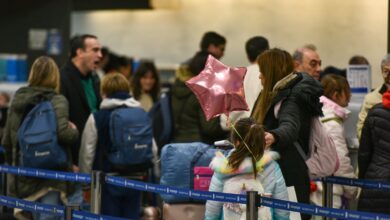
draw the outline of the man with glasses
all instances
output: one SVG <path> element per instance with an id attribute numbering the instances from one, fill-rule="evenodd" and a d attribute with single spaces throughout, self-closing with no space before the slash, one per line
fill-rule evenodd
<path id="1" fill-rule="evenodd" d="M 308 74 L 314 78 L 318 80 L 320 79 L 321 64 L 321 60 L 317 52 L 316 51 L 316 47 L 313 45 L 306 45 L 306 46 L 299 48 L 295 50 L 292 56 L 293 56 L 295 66 L 295 70 L 298 72 L 304 72 Z"/>
<path id="2" fill-rule="evenodd" d="M 383 85 L 377 88 L 365 96 L 359 116 L 357 126 L 357 134 L 359 139 L 360 139 L 361 133 L 362 128 L 368 112 L 373 106 L 377 104 L 382 102 L 382 95 L 387 91 L 390 89 L 390 54 L 388 54 L 382 59 L 381 63 L 381 67 L 382 75 L 384 81 Z"/>

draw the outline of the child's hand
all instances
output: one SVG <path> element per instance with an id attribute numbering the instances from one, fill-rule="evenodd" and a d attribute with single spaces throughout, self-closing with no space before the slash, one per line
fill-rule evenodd
<path id="1" fill-rule="evenodd" d="M 273 134 L 269 133 L 270 132 L 265 132 L 265 142 L 266 146 L 265 144 L 265 149 L 269 149 L 274 142 L 275 142 L 275 138 L 274 138 Z"/>

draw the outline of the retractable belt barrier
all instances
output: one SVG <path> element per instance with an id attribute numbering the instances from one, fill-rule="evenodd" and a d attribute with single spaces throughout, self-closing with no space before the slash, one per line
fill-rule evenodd
<path id="1" fill-rule="evenodd" d="M 65 207 L 61 206 L 44 204 L 35 202 L 28 201 L 20 199 L 12 198 L 13 197 L 0 196 L 0 205 L 9 207 L 16 208 L 29 211 L 49 214 L 61 216 L 65 216 Z M 126 220 L 122 218 L 93 214 L 94 213 L 92 213 L 74 210 L 72 212 L 72 219 L 87 220 Z"/>
<path id="2" fill-rule="evenodd" d="M 106 183 L 122 187 L 131 188 L 137 190 L 152 192 L 156 193 L 171 194 L 176 196 L 185 197 L 201 200 L 211 200 L 223 202 L 240 203 L 245 204 L 247 199 L 245 195 L 232 194 L 193 190 L 183 189 L 175 187 L 142 182 L 114 176 L 105 176 Z M 390 215 L 372 213 L 338 209 L 330 208 L 275 199 L 264 197 L 260 197 L 260 204 L 264 206 L 291 211 L 326 217 L 337 218 L 371 220 L 390 220 Z M 36 177 L 88 183 L 92 180 L 89 174 L 80 174 L 61 172 L 43 170 L 39 169 L 23 168 L 1 165 L 0 172 Z M 55 214 L 59 214 L 64 212 L 63 207 L 44 205 L 40 204 L 35 208 L 36 203 L 16 199 L 2 196 L 0 199 L 0 203 L 7 206 L 24 209 L 31 211 L 48 212 Z M 371 181 L 364 181 L 360 180 L 335 177 L 328 177 L 324 180 L 340 184 L 372 188 L 385 189 L 389 189 L 389 183 L 382 183 Z M 72 217 L 76 219 L 98 219 L 117 220 L 122 218 L 108 217 L 103 217 L 99 215 L 77 211 L 73 211 Z"/>
<path id="3" fill-rule="evenodd" d="M 332 177 L 327 177 L 323 178 L 323 181 L 329 183 L 343 185 L 355 186 L 357 187 L 373 189 L 388 190 L 390 190 L 390 183 L 388 182 L 382 182 L 367 180 L 354 179 L 341 177 L 336 177 L 330 176 Z"/>
<path id="4" fill-rule="evenodd" d="M 6 173 L 20 175 L 34 177 L 38 177 L 47 179 L 51 179 L 69 181 L 73 182 L 90 183 L 91 181 L 91 176 L 90 174 L 78 173 L 73 173 L 57 171 L 43 170 L 44 169 L 23 168 L 5 165 L 0 165 L 0 172 L 4 172 Z"/>
<path id="5" fill-rule="evenodd" d="M 188 197 L 200 200 L 211 200 L 223 202 L 238 203 L 246 204 L 246 196 L 244 195 L 233 194 L 213 192 L 193 190 L 183 189 L 170 186 L 164 186 L 132 180 L 111 176 L 106 176 L 106 183 L 118 186 L 151 192 L 170 194 L 183 197 Z M 335 218 L 355 219 L 374 220 L 390 220 L 390 215 L 378 214 L 372 213 L 338 209 L 324 207 L 281 200 L 264 197 L 260 197 L 260 204 L 264 206 L 280 209 L 314 215 Z"/>

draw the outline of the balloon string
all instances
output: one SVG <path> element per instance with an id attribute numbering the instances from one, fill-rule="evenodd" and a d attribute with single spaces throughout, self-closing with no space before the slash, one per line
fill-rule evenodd
<path id="1" fill-rule="evenodd" d="M 232 123 L 231 126 L 236 134 L 238 135 L 241 140 L 244 144 L 244 145 L 248 150 L 256 162 L 257 160 L 257 159 L 247 144 L 239 133 L 236 129 L 234 125 L 234 123 Z"/>

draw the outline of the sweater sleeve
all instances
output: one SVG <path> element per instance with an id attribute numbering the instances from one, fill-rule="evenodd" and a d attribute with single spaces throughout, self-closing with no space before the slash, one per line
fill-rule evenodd
<path id="1" fill-rule="evenodd" d="M 85 126 L 82 137 L 79 155 L 79 162 L 80 172 L 83 173 L 91 173 L 92 167 L 96 152 L 96 147 L 98 139 L 97 135 L 97 131 L 93 114 L 91 114 L 88 119 Z"/>
<path id="2" fill-rule="evenodd" d="M 68 123 L 69 121 L 69 106 L 68 102 L 64 96 L 62 95 L 56 95 L 52 98 L 51 102 L 52 100 L 53 107 L 56 113 L 57 121 L 57 132 L 59 143 L 66 146 L 73 143 L 77 140 L 79 133 L 77 129 L 70 128 Z"/>
<path id="3" fill-rule="evenodd" d="M 220 220 L 222 215 L 223 202 L 211 201 L 211 200 L 206 202 L 205 220 Z M 216 192 L 222 192 L 223 190 L 223 183 L 222 179 L 218 173 L 214 173 L 209 187 L 209 191 Z"/>
<path id="4" fill-rule="evenodd" d="M 362 130 L 364 122 L 367 116 L 367 111 L 368 113 L 369 108 L 371 108 L 370 103 L 369 105 L 367 99 L 369 98 L 366 96 L 363 102 L 363 103 L 360 113 L 359 111 L 357 126 L 357 135 L 359 140 L 361 137 Z"/>

